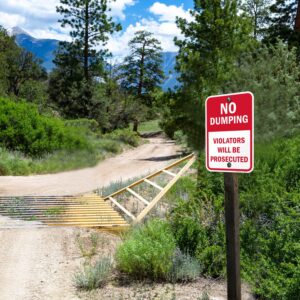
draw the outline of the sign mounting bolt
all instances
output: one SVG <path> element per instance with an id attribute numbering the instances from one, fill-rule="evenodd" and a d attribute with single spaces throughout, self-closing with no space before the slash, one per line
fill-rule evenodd
<path id="1" fill-rule="evenodd" d="M 228 169 L 229 168 L 233 165 L 229 162 L 228 164 L 227 164 Z"/>
<path id="2" fill-rule="evenodd" d="M 227 99 L 228 104 L 229 103 L 231 102 L 231 98 L 229 96 Z"/>

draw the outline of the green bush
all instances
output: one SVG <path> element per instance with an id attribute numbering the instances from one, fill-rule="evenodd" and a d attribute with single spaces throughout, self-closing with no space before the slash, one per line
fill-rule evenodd
<path id="1" fill-rule="evenodd" d="M 112 264 L 112 259 L 108 257 L 103 257 L 105 258 L 100 259 L 94 266 L 90 265 L 85 266 L 83 271 L 75 274 L 74 277 L 74 281 L 77 288 L 81 289 L 90 290 L 101 287 L 106 283 L 110 274 L 112 270 L 113 265 Z"/>
<path id="2" fill-rule="evenodd" d="M 63 149 L 79 149 L 88 148 L 88 143 L 84 136 L 82 136 L 73 128 L 65 128 L 64 124 L 61 120 L 40 115 L 36 107 L 36 106 L 23 102 L 16 102 L 2 98 L 0 101 L 0 142 L 2 146 L 10 150 L 19 151 L 27 155 L 34 156 L 41 156 L 46 153 L 50 153 L 56 150 Z"/>
<path id="3" fill-rule="evenodd" d="M 116 253 L 116 259 L 119 270 L 128 274 L 138 279 L 145 278 L 150 278 L 155 280 L 166 279 L 172 266 L 172 260 L 175 249 L 175 241 L 170 228 L 166 222 L 156 219 L 155 219 L 142 226 L 134 228 L 126 238 L 123 244 L 120 245 Z"/>
<path id="4" fill-rule="evenodd" d="M 239 174 L 239 190 L 241 206 L 241 228 L 240 232 L 241 244 L 241 253 L 242 277 L 252 286 L 253 292 L 263 299 L 287 300 L 300 298 L 300 276 L 299 272 L 300 252 L 300 220 L 299 216 L 300 190 L 300 161 L 299 157 L 300 149 L 300 135 L 287 139 L 278 139 L 266 144 L 256 144 L 255 168 L 252 174 Z M 225 239 L 224 216 L 224 191 L 222 174 L 207 172 L 202 166 L 199 172 L 199 192 L 184 193 L 190 195 L 185 199 L 177 200 L 177 206 L 171 211 L 169 218 L 178 246 L 183 250 L 185 249 L 199 260 L 205 274 L 216 277 L 225 275 Z M 204 165 L 204 159 L 202 155 L 199 167 Z M 192 188 L 196 192 L 196 182 Z"/>
<path id="5" fill-rule="evenodd" d="M 137 133 L 129 129 L 118 129 L 106 135 L 109 138 L 120 141 L 126 144 L 128 144 L 134 147 L 138 146 L 139 144 L 139 137 Z"/>
<path id="6" fill-rule="evenodd" d="M 95 132 L 99 131 L 99 125 L 97 121 L 92 119 L 88 119 L 82 118 L 81 119 L 71 120 L 67 120 L 63 123 L 67 126 L 75 127 L 76 128 L 80 128 L 80 129 L 85 131 L 86 132 Z"/>

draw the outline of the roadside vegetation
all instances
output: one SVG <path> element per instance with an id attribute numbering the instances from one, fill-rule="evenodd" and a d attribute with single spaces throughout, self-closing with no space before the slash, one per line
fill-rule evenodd
<path id="1" fill-rule="evenodd" d="M 24 101 L 15 101 L 5 98 L 1 98 L 0 101 L 0 175 L 22 175 L 48 173 L 74 169 L 96 165 L 95 164 L 99 161 L 110 155 L 119 153 L 126 147 L 135 147 L 139 145 L 140 140 L 137 134 L 128 129 L 120 129 L 110 133 L 102 134 L 96 121 L 86 119 L 70 120 L 66 120 L 52 116 L 40 114 L 35 104 L 29 104 Z"/>
<path id="2" fill-rule="evenodd" d="M 180 179 L 178 183 L 172 188 L 163 201 L 167 203 L 170 208 L 163 219 L 151 218 L 144 224 L 136 226 L 122 235 L 122 241 L 117 247 L 113 262 L 113 280 L 126 276 L 135 282 L 150 280 L 154 282 L 190 282 L 198 279 L 202 276 L 216 279 L 225 278 L 226 274 L 226 261 L 224 215 L 224 187 L 222 174 L 208 172 L 204 168 L 204 155 L 201 154 L 196 164 L 199 168 L 199 174 L 192 173 Z M 254 294 L 263 299 L 297 299 L 300 292 L 299 261 L 300 261 L 299 240 L 300 233 L 299 229 L 300 161 L 300 135 L 286 139 L 278 138 L 267 144 L 261 143 L 256 146 L 255 167 L 253 173 L 240 175 L 241 227 L 241 268 L 243 281 L 249 284 Z M 107 278 L 109 282 L 112 273 L 110 272 Z"/>

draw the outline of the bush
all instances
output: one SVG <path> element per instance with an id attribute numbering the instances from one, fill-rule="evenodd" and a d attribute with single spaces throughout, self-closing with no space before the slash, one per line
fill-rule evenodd
<path id="1" fill-rule="evenodd" d="M 254 293 L 262 299 L 286 300 L 299 298 L 300 290 L 300 277 L 299 273 L 300 253 L 299 239 L 300 235 L 299 211 L 300 179 L 299 173 L 300 167 L 300 135 L 292 138 L 274 140 L 270 143 L 256 145 L 255 170 L 250 174 L 239 174 L 239 188 L 241 208 L 241 227 L 240 231 L 242 276 L 252 287 Z M 211 173 L 201 168 L 199 172 L 199 183 L 200 191 L 196 193 L 184 193 L 189 195 L 187 199 L 177 201 L 177 206 L 171 212 L 169 218 L 178 246 L 197 258 L 202 267 L 203 273 L 215 277 L 224 276 L 226 264 L 225 253 L 224 202 L 224 195 L 222 174 Z M 200 166 L 204 166 L 204 159 L 202 155 Z M 196 182 L 191 189 L 196 190 Z"/>
<path id="2" fill-rule="evenodd" d="M 84 267 L 84 271 L 78 273 L 74 275 L 74 279 L 76 287 L 81 289 L 90 290 L 101 287 L 106 283 L 110 274 L 112 270 L 112 259 L 107 257 L 105 257 L 101 259 L 93 266 L 89 265 Z"/>
<path id="3" fill-rule="evenodd" d="M 109 138 L 120 141 L 126 144 L 128 144 L 134 147 L 137 147 L 139 144 L 139 137 L 137 133 L 129 129 L 118 129 L 106 135 Z"/>
<path id="4" fill-rule="evenodd" d="M 167 277 L 168 281 L 172 282 L 185 281 L 189 281 L 197 279 L 200 275 L 201 269 L 200 265 L 196 258 L 193 257 L 188 254 L 185 254 L 180 251 L 180 249 L 176 249 L 176 250 L 173 256 L 172 262 L 172 266 L 169 272 Z"/>
<path id="5" fill-rule="evenodd" d="M 138 279 L 144 278 L 148 278 L 156 280 L 162 279 L 166 279 L 172 266 L 172 259 L 175 249 L 175 241 L 170 228 L 166 222 L 156 219 L 152 220 L 144 225 L 133 229 L 126 238 L 123 244 L 118 247 L 116 254 L 116 258 L 118 269 Z"/>
<path id="6" fill-rule="evenodd" d="M 85 131 L 86 132 L 97 132 L 99 129 L 99 125 L 97 121 L 96 120 L 90 119 L 80 118 L 82 119 L 68 120 L 67 120 L 64 122 L 66 126 L 72 126 L 70 127 L 80 128 L 80 129 Z"/>
<path id="7" fill-rule="evenodd" d="M 67 150 L 88 148 L 88 143 L 85 137 L 80 135 L 75 129 L 64 127 L 64 123 L 58 119 L 43 116 L 38 113 L 36 106 L 23 102 L 16 102 L 6 99 L 0 99 L 0 142 L 2 146 L 10 150 L 19 151 L 27 155 L 34 156 L 41 156 L 46 153 L 50 153 L 56 150 L 63 149 L 69 149 Z"/>

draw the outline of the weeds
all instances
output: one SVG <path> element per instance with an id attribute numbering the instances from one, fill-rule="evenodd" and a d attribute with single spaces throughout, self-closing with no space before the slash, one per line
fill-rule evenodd
<path id="1" fill-rule="evenodd" d="M 175 283 L 176 282 L 180 281 L 184 281 L 184 282 L 193 280 L 197 279 L 200 275 L 201 271 L 201 268 L 199 263 L 196 258 L 192 257 L 188 254 L 186 254 L 182 253 L 179 249 L 176 249 L 172 261 L 172 266 L 167 277 L 168 281 Z"/>
<path id="2" fill-rule="evenodd" d="M 198 300 L 210 300 L 210 298 L 208 294 L 206 293 L 208 292 L 203 292 L 201 296 L 201 297 L 198 298 Z"/>
<path id="3" fill-rule="evenodd" d="M 76 237 L 76 241 L 78 245 L 82 257 L 86 258 L 90 261 L 92 257 L 96 255 L 97 248 L 99 244 L 99 237 L 96 233 L 92 233 L 89 238 L 88 243 L 85 243 L 83 239 L 78 236 Z"/>
<path id="4" fill-rule="evenodd" d="M 65 208 L 60 206 L 56 206 L 58 207 L 52 207 L 47 209 L 44 213 L 45 216 L 56 216 L 60 214 L 64 211 Z"/>
<path id="5" fill-rule="evenodd" d="M 122 179 L 110 183 L 109 185 L 102 188 L 98 188 L 95 192 L 102 197 L 105 197 L 137 181 L 141 179 L 142 178 L 146 177 L 149 173 L 141 176 L 131 178 L 123 181 Z"/>
<path id="6" fill-rule="evenodd" d="M 86 290 L 90 290 L 101 287 L 106 283 L 111 273 L 113 266 L 112 259 L 109 257 L 104 257 L 97 261 L 98 262 L 94 265 L 95 266 L 91 265 L 84 266 L 84 270 L 81 272 L 75 274 L 74 277 L 74 281 L 77 288 Z"/>

